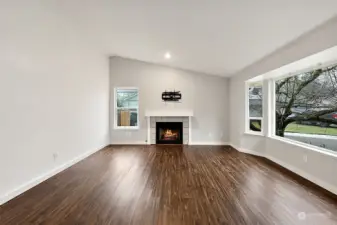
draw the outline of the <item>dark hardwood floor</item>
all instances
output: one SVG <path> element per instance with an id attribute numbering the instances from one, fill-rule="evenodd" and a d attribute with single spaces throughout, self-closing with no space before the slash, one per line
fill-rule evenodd
<path id="1" fill-rule="evenodd" d="M 305 180 L 293 175 L 289 172 L 264 159 L 240 153 L 230 147 L 192 146 L 167 146 L 114 146 L 106 148 L 3 205 L 0 209 L 0 225 L 29 224 L 66 224 L 70 225 L 91 224 L 103 224 L 186 225 L 192 224 L 199 225 L 207 224 L 216 225 L 269 225 L 273 224 L 288 225 L 298 224 L 313 225 L 322 225 L 337 224 L 337 201 L 335 197 L 323 191 Z"/>

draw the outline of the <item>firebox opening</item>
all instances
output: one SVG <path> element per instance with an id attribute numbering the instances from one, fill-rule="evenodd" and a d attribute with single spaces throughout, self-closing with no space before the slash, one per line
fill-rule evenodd
<path id="1" fill-rule="evenodd" d="M 182 122 L 157 122 L 156 125 L 156 144 L 182 144 L 183 142 L 183 135 L 182 137 L 183 127 Z"/>

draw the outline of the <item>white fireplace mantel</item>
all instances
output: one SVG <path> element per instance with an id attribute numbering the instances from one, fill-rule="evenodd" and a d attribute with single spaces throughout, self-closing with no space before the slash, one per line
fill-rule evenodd
<path id="1" fill-rule="evenodd" d="M 145 116 L 148 117 L 193 117 L 193 110 L 182 110 L 178 109 L 180 110 L 146 110 L 145 112 Z"/>

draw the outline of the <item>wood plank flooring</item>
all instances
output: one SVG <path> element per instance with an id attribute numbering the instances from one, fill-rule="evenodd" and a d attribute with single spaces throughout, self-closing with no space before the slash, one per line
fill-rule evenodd
<path id="1" fill-rule="evenodd" d="M 286 225 L 324 225 L 337 224 L 337 201 L 335 196 L 328 194 L 305 180 L 300 178 L 264 159 L 240 153 L 230 147 L 194 146 L 157 146 L 114 146 L 106 148 L 3 205 L 0 209 L 0 225 L 30 224 L 75 225 L 97 224 L 101 225 L 110 224 L 124 225 L 129 224 L 154 225 L 201 225 L 205 224 L 218 225 L 269 225 L 273 224 Z"/>

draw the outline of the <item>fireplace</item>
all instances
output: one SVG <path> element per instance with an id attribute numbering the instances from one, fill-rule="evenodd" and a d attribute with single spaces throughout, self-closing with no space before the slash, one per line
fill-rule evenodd
<path id="1" fill-rule="evenodd" d="M 181 122 L 156 122 L 156 144 L 183 144 L 183 123 Z"/>

